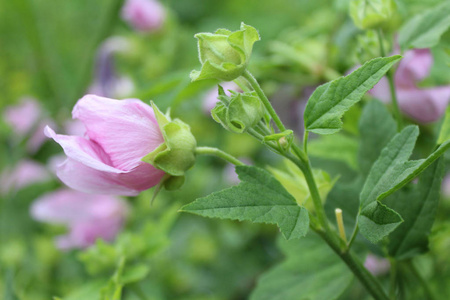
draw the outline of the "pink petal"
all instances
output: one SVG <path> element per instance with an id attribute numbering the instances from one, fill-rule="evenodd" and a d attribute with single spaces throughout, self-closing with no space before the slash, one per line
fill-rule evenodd
<path id="1" fill-rule="evenodd" d="M 11 106 L 6 108 L 3 115 L 4 119 L 13 129 L 17 134 L 24 135 L 30 132 L 36 124 L 41 116 L 42 112 L 39 103 L 35 99 L 31 98 L 24 98 L 19 104 L 15 106 Z"/>
<path id="2" fill-rule="evenodd" d="M 444 113 L 450 99 L 450 85 L 445 87 L 438 87 L 426 89 L 398 89 L 397 92 L 398 101 L 400 109 L 418 121 L 423 123 L 437 121 Z"/>
<path id="3" fill-rule="evenodd" d="M 35 201 L 31 207 L 31 214 L 34 219 L 45 222 L 59 224 L 71 224 L 113 217 L 124 216 L 127 211 L 127 206 L 123 201 L 116 197 L 105 195 L 97 195 L 87 194 L 73 190 L 67 189 L 63 189 L 46 194 Z"/>
<path id="4" fill-rule="evenodd" d="M 412 87 L 417 83 L 429 76 L 431 68 L 433 64 L 433 57 L 429 49 L 414 49 L 404 53 L 404 58 L 400 62 L 397 70 L 395 76 L 395 80 L 396 86 L 405 88 Z"/>
<path id="5" fill-rule="evenodd" d="M 112 166 L 109 157 L 97 143 L 82 137 L 76 136 L 69 136 L 56 134 L 48 125 L 45 129 L 45 134 L 49 137 L 54 139 L 63 149 L 66 155 L 71 159 L 79 162 L 95 170 L 114 173 L 121 173 L 126 172 L 113 167 Z"/>
<path id="6" fill-rule="evenodd" d="M 127 171 L 136 167 L 141 163 L 141 159 L 160 145 L 164 140 L 158 126 L 151 107 L 136 99 L 116 100 L 91 95 L 87 95 L 78 101 L 72 113 L 74 118 L 81 120 L 86 127 L 88 137 L 93 141 L 99 144 L 110 159 L 111 165 L 118 169 Z"/>
<path id="7" fill-rule="evenodd" d="M 140 191 L 148 189 L 158 184 L 164 175 L 164 172 L 156 169 L 149 164 L 143 162 L 136 168 L 128 173 L 114 173 L 97 170 L 89 167 L 84 164 L 72 159 L 67 159 L 63 164 L 58 166 L 57 171 L 58 178 L 67 185 L 72 188 L 86 193 L 111 194 L 129 196 L 134 196 L 138 195 Z"/>

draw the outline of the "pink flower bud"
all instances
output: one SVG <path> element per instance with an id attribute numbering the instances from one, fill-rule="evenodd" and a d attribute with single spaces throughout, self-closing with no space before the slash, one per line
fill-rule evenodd
<path id="1" fill-rule="evenodd" d="M 52 138 L 61 145 L 67 157 L 63 163 L 57 166 L 57 175 L 65 184 L 74 189 L 88 193 L 125 195 L 132 196 L 137 195 L 140 191 L 145 190 L 158 184 L 164 175 L 164 172 L 141 160 L 145 156 L 157 148 L 164 140 L 151 107 L 136 99 L 117 100 L 91 95 L 85 95 L 75 106 L 72 112 L 73 118 L 80 120 L 86 128 L 85 136 L 58 135 L 50 127 L 46 127 L 45 132 L 47 136 Z"/>
<path id="2" fill-rule="evenodd" d="M 138 31 L 153 31 L 159 29 L 163 24 L 166 17 L 166 13 L 164 8 L 158 1 L 154 0 L 127 0 L 125 4 L 122 9 L 122 18 Z"/>
<path id="3" fill-rule="evenodd" d="M 62 189 L 45 195 L 36 200 L 31 207 L 30 212 L 33 218 L 39 221 L 55 224 L 59 224 L 66 225 L 69 229 L 69 234 L 57 237 L 56 242 L 59 249 L 83 248 L 90 246 L 99 238 L 109 241 L 113 240 L 122 227 L 127 211 L 126 203 L 119 199 L 113 196 L 103 195 L 91 195 L 68 189 Z"/>
<path id="4" fill-rule="evenodd" d="M 436 121 L 444 114 L 446 107 L 450 100 L 450 86 L 443 86 L 428 88 L 420 88 L 416 85 L 428 76 L 433 62 L 433 58 L 429 49 L 415 49 L 405 52 L 404 57 L 400 62 L 395 75 L 395 81 L 396 93 L 398 104 L 401 110 L 419 122 L 423 123 Z M 373 96 L 382 101 L 387 103 L 391 102 L 391 98 L 388 80 L 384 77 L 379 82 L 370 92 Z"/>
<path id="5" fill-rule="evenodd" d="M 384 258 L 381 258 L 371 254 L 368 254 L 364 263 L 364 267 L 371 273 L 375 276 L 383 275 L 388 273 L 390 269 L 390 264 L 388 260 Z"/>

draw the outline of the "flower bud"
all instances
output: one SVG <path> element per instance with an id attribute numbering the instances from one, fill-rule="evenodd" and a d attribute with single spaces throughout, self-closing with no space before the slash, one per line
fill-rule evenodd
<path id="1" fill-rule="evenodd" d="M 361 29 L 366 29 L 377 28 L 385 22 L 389 20 L 393 14 L 395 9 L 395 3 L 391 0 L 352 0 L 350 3 L 350 15 L 354 22 L 357 27 Z"/>
<path id="2" fill-rule="evenodd" d="M 240 76 L 245 70 L 248 64 L 254 42 L 260 40 L 257 30 L 251 26 L 241 23 L 241 29 L 234 32 L 224 29 L 219 29 L 214 33 L 199 33 L 194 36 L 198 39 L 199 59 L 203 67 L 199 71 L 193 70 L 190 75 L 192 81 L 206 79 L 217 79 L 223 81 L 230 81 Z"/>
<path id="3" fill-rule="evenodd" d="M 195 157 L 196 141 L 190 130 L 189 126 L 178 119 L 172 120 L 168 115 L 164 115 L 156 106 L 153 102 L 151 104 L 160 129 L 164 139 L 164 142 L 146 156 L 142 158 L 142 161 L 152 164 L 156 168 L 162 170 L 171 176 L 182 177 L 186 171 L 194 165 L 195 161 Z M 172 179 L 164 184 L 171 189 L 175 189 L 175 186 L 179 187 L 184 181 L 184 179 L 179 178 L 176 180 Z"/>
<path id="4" fill-rule="evenodd" d="M 219 84 L 219 101 L 211 112 L 212 116 L 215 121 L 219 123 L 226 129 L 236 133 L 242 133 L 256 125 L 264 115 L 265 110 L 259 98 L 257 97 L 255 92 L 238 93 L 231 90 L 232 96 L 226 96 L 223 89 Z"/>

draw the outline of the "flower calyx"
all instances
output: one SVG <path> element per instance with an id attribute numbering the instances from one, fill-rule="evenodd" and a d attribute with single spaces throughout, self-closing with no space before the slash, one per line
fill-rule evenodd
<path id="1" fill-rule="evenodd" d="M 167 190 L 174 190 L 179 188 L 183 185 L 185 172 L 193 166 L 195 162 L 195 151 L 197 143 L 195 138 L 191 133 L 189 125 L 178 119 L 171 120 L 169 113 L 163 114 L 152 101 L 151 105 L 154 111 L 156 119 L 164 139 L 164 142 L 146 156 L 142 158 L 143 161 L 152 164 L 154 167 L 164 171 L 167 175 L 162 183 Z"/>
<path id="2" fill-rule="evenodd" d="M 265 113 L 265 108 L 255 92 L 238 93 L 230 90 L 231 96 L 227 96 L 221 86 L 219 84 L 219 94 L 218 99 L 220 100 L 212 110 L 211 114 L 214 120 L 222 125 L 226 129 L 235 133 L 242 133 L 253 127 L 261 120 Z"/>
<path id="3" fill-rule="evenodd" d="M 244 73 L 248 64 L 252 52 L 253 44 L 260 39 L 258 32 L 254 27 L 241 23 L 240 30 L 232 32 L 226 29 L 219 29 L 214 33 L 199 33 L 195 35 L 198 40 L 199 59 L 202 65 L 201 71 L 192 71 L 190 75 L 192 81 L 207 79 L 217 79 L 223 81 L 230 81 L 235 79 Z"/>

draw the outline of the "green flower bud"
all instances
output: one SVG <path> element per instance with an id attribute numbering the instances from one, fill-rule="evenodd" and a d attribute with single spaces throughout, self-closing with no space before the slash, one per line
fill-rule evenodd
<path id="1" fill-rule="evenodd" d="M 395 4 L 393 0 L 352 0 L 350 3 L 350 15 L 354 22 L 357 27 L 361 29 L 368 29 L 380 27 L 383 23 L 389 20 L 393 14 L 395 10 Z"/>
<path id="2" fill-rule="evenodd" d="M 217 79 L 223 81 L 230 81 L 240 76 L 245 70 L 248 64 L 251 55 L 253 44 L 260 39 L 259 35 L 256 29 L 251 26 L 241 23 L 241 29 L 234 32 L 224 29 L 219 29 L 214 33 L 199 33 L 194 36 L 198 39 L 199 59 L 203 67 L 199 71 L 193 70 L 190 75 L 192 81 L 207 79 Z"/>
<path id="3" fill-rule="evenodd" d="M 230 97 L 225 94 L 223 89 L 219 84 L 219 98 L 220 102 L 218 102 L 211 112 L 213 119 L 220 124 L 226 129 L 236 133 L 242 133 L 256 125 L 264 115 L 265 111 L 263 105 L 255 92 L 239 93 L 234 91 L 230 91 L 232 95 Z"/>
<path id="4" fill-rule="evenodd" d="M 164 115 L 156 106 L 152 101 L 151 104 L 165 142 L 142 159 L 143 161 L 151 164 L 155 167 L 164 171 L 169 175 L 177 177 L 182 177 L 186 171 L 194 165 L 195 161 L 195 157 L 196 141 L 190 130 L 190 127 L 179 119 L 171 120 L 170 115 Z M 168 180 L 167 179 L 165 184 L 173 189 L 182 185 L 184 179 L 180 178 Z"/>
<path id="5" fill-rule="evenodd" d="M 369 30 L 357 36 L 356 58 L 361 65 L 374 57 L 380 56 L 380 46 L 378 36 L 374 30 Z M 387 44 L 387 41 L 384 42 Z"/>

